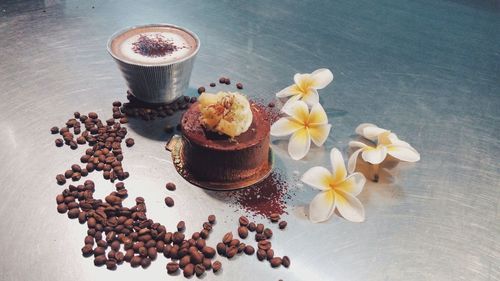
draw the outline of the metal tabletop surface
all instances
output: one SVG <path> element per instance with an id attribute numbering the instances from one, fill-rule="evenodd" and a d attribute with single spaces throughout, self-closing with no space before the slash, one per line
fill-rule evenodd
<path id="1" fill-rule="evenodd" d="M 0 3 L 0 247 L 0 280 L 184 280 L 182 276 L 168 276 L 165 269 L 167 260 L 161 257 L 145 270 L 124 265 L 113 271 L 95 267 L 92 260 L 81 256 L 86 227 L 56 212 L 55 196 L 63 189 L 53 178 L 78 160 L 82 152 L 54 146 L 54 137 L 48 130 L 53 126 L 60 126 L 76 111 L 84 112 L 94 111 L 109 119 L 113 100 L 125 100 L 126 85 L 105 47 L 108 37 L 117 30 L 132 25 L 162 22 L 183 26 L 197 33 L 202 43 L 191 79 L 188 95 L 196 95 L 196 88 L 224 76 L 244 83 L 246 95 L 270 102 L 276 92 L 292 83 L 293 74 L 328 67 L 335 74 L 335 81 L 319 94 L 333 128 L 323 148 L 313 148 L 305 159 L 293 162 L 286 153 L 286 141 L 273 141 L 277 167 L 288 181 L 291 197 L 285 218 L 290 224 L 284 232 L 276 230 L 273 244 L 277 254 L 290 256 L 292 263 L 289 269 L 274 269 L 252 257 L 241 256 L 230 262 L 222 257 L 223 271 L 220 275 L 206 274 L 206 280 L 500 280 L 500 75 L 500 5 L 498 1 L 448 0 L 304 1 L 4 1 Z M 313 224 L 304 216 L 308 204 L 317 191 L 299 183 L 298 177 L 314 165 L 329 166 L 328 151 L 335 146 L 346 156 L 357 124 L 370 122 L 392 130 L 421 152 L 421 161 L 413 164 L 402 164 L 389 171 L 392 177 L 377 183 L 368 183 L 359 197 L 366 210 L 366 222 L 352 223 L 334 215 L 327 223 Z M 190 185 L 175 172 L 169 153 L 163 148 L 169 136 L 163 132 L 160 121 L 129 126 L 129 136 L 135 138 L 137 145 L 125 151 L 124 165 L 131 175 L 125 182 L 129 190 L 129 204 L 137 196 L 143 196 L 148 203 L 148 216 L 172 229 L 181 218 L 186 221 L 188 233 L 199 229 L 208 214 L 215 213 L 219 220 L 208 243 L 214 246 L 228 230 L 235 230 L 237 219 L 244 211 L 229 205 L 215 194 Z M 165 183 L 170 180 L 177 183 L 174 209 L 164 206 Z M 97 198 L 112 191 L 112 185 L 94 172 L 88 177 L 97 183 Z"/>

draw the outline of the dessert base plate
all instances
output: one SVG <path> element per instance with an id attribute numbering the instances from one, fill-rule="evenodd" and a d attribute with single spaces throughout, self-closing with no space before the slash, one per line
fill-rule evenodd
<path id="1" fill-rule="evenodd" d="M 225 182 L 207 181 L 196 179 L 196 177 L 185 167 L 182 155 L 183 144 L 182 137 L 178 135 L 174 135 L 166 145 L 166 149 L 170 151 L 174 165 L 178 173 L 187 181 L 199 187 L 206 189 L 218 191 L 227 191 L 245 188 L 264 180 L 271 172 L 273 165 L 273 155 L 271 147 L 269 149 L 269 153 L 268 162 L 262 166 L 260 170 L 251 177 L 249 178 L 238 181 Z"/>

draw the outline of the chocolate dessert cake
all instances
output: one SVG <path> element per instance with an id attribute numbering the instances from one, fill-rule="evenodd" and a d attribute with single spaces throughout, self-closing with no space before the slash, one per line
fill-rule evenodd
<path id="1" fill-rule="evenodd" d="M 200 101 L 190 107 L 184 114 L 181 121 L 183 145 L 182 157 L 186 168 L 199 180 L 221 182 L 241 181 L 251 177 L 256 174 L 268 164 L 269 159 L 270 125 L 270 121 L 263 107 L 253 102 L 249 103 L 252 114 L 251 123 L 247 130 L 236 136 L 230 137 L 230 136 L 209 130 L 204 125 L 202 121 L 202 115 Z"/>

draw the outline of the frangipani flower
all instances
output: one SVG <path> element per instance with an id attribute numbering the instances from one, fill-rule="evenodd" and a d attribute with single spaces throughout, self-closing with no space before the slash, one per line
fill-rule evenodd
<path id="1" fill-rule="evenodd" d="M 323 68 L 315 71 L 309 74 L 309 73 L 304 74 L 298 73 L 294 75 L 294 84 L 285 88 L 276 94 L 277 98 L 282 98 L 292 96 L 285 104 L 283 108 L 287 107 L 291 103 L 298 100 L 302 100 L 308 104 L 309 106 L 313 106 L 319 102 L 319 96 L 317 90 L 325 88 L 333 80 L 333 76 L 332 72 L 328 69 Z"/>
<path id="2" fill-rule="evenodd" d="M 274 123 L 271 127 L 271 135 L 278 137 L 281 137 L 291 135 L 288 146 L 288 151 L 292 159 L 297 160 L 301 159 L 309 152 L 311 140 L 316 146 L 322 146 L 329 134 L 331 126 L 328 122 L 327 116 L 322 106 L 318 103 L 313 106 L 310 111 L 306 103 L 302 101 L 296 101 L 288 106 L 283 108 L 283 111 L 290 116 L 281 118 Z"/>
<path id="3" fill-rule="evenodd" d="M 348 170 L 352 173 L 355 169 L 358 155 L 361 154 L 362 159 L 370 164 L 377 165 L 381 163 L 386 159 L 387 155 L 391 156 L 402 161 L 411 162 L 416 162 L 420 160 L 420 154 L 408 143 L 399 139 L 395 134 L 388 130 L 380 128 L 375 125 L 367 123 L 363 123 L 356 128 L 356 133 L 373 142 L 377 142 L 375 146 L 371 146 L 357 141 L 348 142 L 350 147 L 360 148 L 354 152 L 349 159 L 348 164 Z"/>
<path id="4" fill-rule="evenodd" d="M 330 155 L 331 164 L 333 169 L 332 172 L 325 168 L 320 166 L 314 167 L 305 172 L 301 179 L 305 183 L 322 191 L 314 197 L 309 206 L 309 219 L 315 223 L 328 220 L 333 213 L 335 209 L 347 220 L 355 222 L 362 222 L 365 218 L 364 207 L 356 197 L 362 190 L 366 181 L 365 177 L 360 173 L 354 173 L 348 176 L 342 155 L 338 149 L 332 148 Z"/>

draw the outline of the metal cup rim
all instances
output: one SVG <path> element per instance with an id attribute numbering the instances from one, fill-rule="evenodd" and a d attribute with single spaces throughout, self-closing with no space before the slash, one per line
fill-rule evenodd
<path id="1" fill-rule="evenodd" d="M 114 59 L 124 63 L 137 66 L 148 67 L 158 67 L 171 65 L 183 62 L 188 60 L 194 57 L 198 52 L 200 48 L 200 41 L 198 36 L 193 32 L 189 29 L 172 24 L 164 23 L 157 23 L 155 24 L 150 24 L 130 26 L 119 30 L 112 34 L 109 38 L 107 42 L 107 51 Z M 112 52 L 111 47 L 112 42 L 115 38 L 124 33 L 131 30 L 139 28 L 145 28 L 148 27 L 170 27 L 174 28 L 179 29 L 191 35 L 195 39 L 197 46 L 193 53 L 188 56 L 176 61 L 171 62 L 162 64 L 145 64 L 131 61 L 117 56 Z"/>

